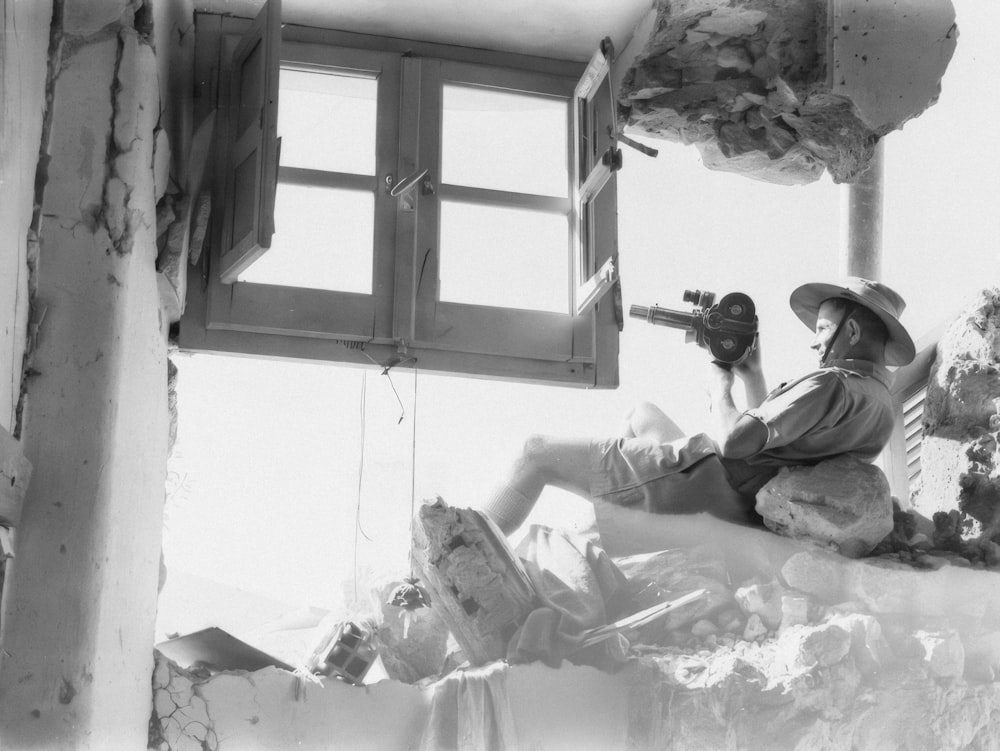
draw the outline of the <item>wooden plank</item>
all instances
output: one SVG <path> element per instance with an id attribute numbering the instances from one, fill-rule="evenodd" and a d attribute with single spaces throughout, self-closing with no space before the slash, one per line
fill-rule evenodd
<path id="1" fill-rule="evenodd" d="M 4 428 L 0 426 L 0 526 L 16 527 L 20 520 L 23 501 L 33 468 L 22 452 L 20 443 L 11 436 Z"/>

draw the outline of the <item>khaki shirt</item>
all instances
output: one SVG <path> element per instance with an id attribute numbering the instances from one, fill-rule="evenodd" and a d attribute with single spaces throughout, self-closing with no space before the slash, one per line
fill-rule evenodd
<path id="1" fill-rule="evenodd" d="M 893 428 L 895 411 L 889 389 L 891 376 L 886 369 L 871 362 L 860 360 L 838 360 L 825 367 L 781 386 L 769 395 L 759 407 L 747 410 L 746 414 L 758 420 L 767 428 L 768 436 L 764 448 L 757 454 L 747 459 L 748 464 L 777 466 L 789 464 L 812 463 L 835 455 L 849 454 L 863 461 L 872 461 L 888 441 Z"/>

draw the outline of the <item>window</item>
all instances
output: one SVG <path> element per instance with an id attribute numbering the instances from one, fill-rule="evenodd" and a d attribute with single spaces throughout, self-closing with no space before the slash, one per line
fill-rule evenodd
<path id="1" fill-rule="evenodd" d="M 181 330 L 181 347 L 193 351 L 224 351 L 406 367 L 413 363 L 426 370 L 595 387 L 616 387 L 621 312 L 617 293 L 614 111 L 604 53 L 596 54 L 578 87 L 579 65 L 310 29 L 280 27 L 279 9 L 271 0 L 250 27 L 231 18 L 199 18 L 200 80 L 219 80 L 218 154 L 229 157 L 215 166 L 213 205 L 225 207 L 216 221 L 201 285 L 192 284 Z M 213 66 L 212 44 L 221 49 L 222 66 Z"/>

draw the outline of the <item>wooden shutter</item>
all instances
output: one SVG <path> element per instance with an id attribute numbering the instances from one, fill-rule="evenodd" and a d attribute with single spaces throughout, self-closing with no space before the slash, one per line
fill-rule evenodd
<path id="1" fill-rule="evenodd" d="M 573 104 L 574 158 L 573 196 L 575 207 L 573 226 L 576 255 L 574 266 L 576 286 L 574 305 L 576 314 L 581 315 L 617 285 L 617 200 L 616 171 L 621 167 L 622 155 L 617 146 L 617 129 L 615 100 L 610 77 L 613 48 L 610 39 L 605 39 L 592 57 L 574 92 Z"/>
<path id="2" fill-rule="evenodd" d="M 281 0 L 268 0 L 256 18 L 251 28 L 238 44 L 233 56 L 230 78 L 229 114 L 230 135 L 226 174 L 226 221 L 219 273 L 221 281 L 228 284 L 234 282 L 239 274 L 268 249 L 274 230 L 273 218 L 279 147 L 277 136 L 278 95 L 281 37 Z"/>

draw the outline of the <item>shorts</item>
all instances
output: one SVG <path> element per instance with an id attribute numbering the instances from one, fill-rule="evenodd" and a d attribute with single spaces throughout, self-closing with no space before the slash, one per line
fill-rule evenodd
<path id="1" fill-rule="evenodd" d="M 731 485 L 729 472 L 717 455 L 714 442 L 704 433 L 661 444 L 646 438 L 617 438 L 593 441 L 591 445 L 591 468 L 590 491 L 595 498 L 614 504 L 660 514 L 689 514 L 705 512 L 722 519 L 742 524 L 760 524 L 760 518 L 754 510 L 755 498 L 741 493 Z"/>

